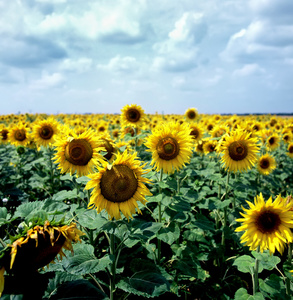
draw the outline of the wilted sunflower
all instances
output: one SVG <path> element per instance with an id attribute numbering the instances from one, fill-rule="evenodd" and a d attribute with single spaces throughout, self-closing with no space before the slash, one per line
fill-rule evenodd
<path id="1" fill-rule="evenodd" d="M 52 118 L 47 118 L 49 119 L 45 120 L 38 121 L 33 125 L 32 136 L 37 145 L 41 146 L 47 146 L 51 145 L 56 141 L 56 137 L 59 132 L 59 123 L 55 120 Z"/>
<path id="2" fill-rule="evenodd" d="M 190 134 L 190 126 L 186 123 L 171 122 L 167 123 L 163 123 L 163 125 L 158 128 L 155 128 L 153 132 L 148 136 L 145 144 L 149 149 L 148 151 L 152 152 L 152 159 L 151 164 L 155 167 L 157 171 L 163 170 L 164 174 L 165 173 L 171 174 L 183 167 L 187 163 L 188 163 L 192 155 L 192 137 Z"/>
<path id="3" fill-rule="evenodd" d="M 64 255 L 63 249 L 73 251 L 72 242 L 81 242 L 80 236 L 85 234 L 77 228 L 75 223 L 71 223 L 70 225 L 51 225 L 49 221 L 45 221 L 43 225 L 37 225 L 28 230 L 21 236 L 16 239 L 3 250 L 0 261 L 1 270 L 0 271 L 0 296 L 4 288 L 4 270 L 9 274 L 21 274 L 30 276 L 30 274 L 38 271 L 38 269 L 42 268 L 54 260 L 59 253 L 61 260 Z"/>
<path id="4" fill-rule="evenodd" d="M 138 201 L 145 205 L 146 202 L 145 195 L 152 196 L 145 184 L 151 181 L 148 179 L 141 176 L 149 172 L 149 170 L 143 170 L 144 165 L 138 160 L 136 153 L 130 154 L 126 151 L 121 154 L 119 152 L 116 158 L 112 165 L 110 165 L 104 161 L 102 167 L 98 167 L 98 172 L 87 176 L 92 179 L 86 184 L 85 189 L 89 190 L 93 188 L 88 206 L 89 209 L 95 208 L 99 214 L 104 209 L 107 211 L 109 218 L 121 219 L 121 212 L 127 219 L 132 218 L 132 216 L 136 211 L 141 212 L 137 203 Z"/>
<path id="5" fill-rule="evenodd" d="M 31 140 L 30 141 L 29 131 L 28 127 L 23 123 L 19 122 L 18 124 L 11 127 L 8 133 L 8 141 L 12 144 L 16 146 L 26 146 Z"/>
<path id="6" fill-rule="evenodd" d="M 255 250 L 259 247 L 261 252 L 268 249 L 272 255 L 277 250 L 282 254 L 285 244 L 293 242 L 293 235 L 290 228 L 293 228 L 293 212 L 292 210 L 293 202 L 288 203 L 279 195 L 273 202 L 271 197 L 265 202 L 261 192 L 260 195 L 255 197 L 254 203 L 247 201 L 249 209 L 242 208 L 246 213 L 239 213 L 244 217 L 235 220 L 243 224 L 235 230 L 239 232 L 245 231 L 241 237 L 241 243 L 250 247 L 250 250 Z"/>
<path id="7" fill-rule="evenodd" d="M 289 144 L 287 150 L 289 152 L 285 153 L 290 157 L 293 158 L 293 142 Z"/>
<path id="8" fill-rule="evenodd" d="M 98 152 L 106 150 L 100 146 L 98 138 L 94 134 L 93 130 L 87 130 L 87 131 L 79 135 L 73 133 L 64 140 L 63 139 L 56 142 L 55 144 L 57 151 L 54 158 L 55 162 L 59 164 L 58 168 L 61 169 L 61 173 L 65 173 L 69 172 L 72 176 L 76 171 L 77 176 L 85 176 L 95 171 L 95 167 L 99 162 L 103 160 L 103 156 Z"/>
<path id="9" fill-rule="evenodd" d="M 260 173 L 264 175 L 269 175 L 276 167 L 276 162 L 274 157 L 268 154 L 264 154 L 266 155 L 262 155 L 258 160 L 257 164 L 257 168 Z"/>
<path id="10" fill-rule="evenodd" d="M 268 150 L 276 150 L 274 149 L 278 148 L 280 139 L 278 135 L 276 134 L 272 134 L 272 135 L 268 137 L 266 144 Z"/>
<path id="11" fill-rule="evenodd" d="M 197 109 L 193 108 L 188 108 L 185 112 L 185 116 L 188 121 L 193 121 L 198 117 L 198 113 Z"/>
<path id="12" fill-rule="evenodd" d="M 255 164 L 257 160 L 257 154 L 259 151 L 259 147 L 257 138 L 250 137 L 250 134 L 245 131 L 241 130 L 236 130 L 228 134 L 224 135 L 219 145 L 218 152 L 221 152 L 223 155 L 221 160 L 226 170 L 235 172 L 240 171 L 244 171 L 251 168 Z"/>
<path id="13" fill-rule="evenodd" d="M 121 122 L 123 127 L 127 126 L 138 127 L 142 126 L 145 118 L 145 114 L 143 109 L 140 106 L 133 104 L 129 105 L 127 105 L 122 108 L 121 111 L 122 112 L 121 117 Z"/>

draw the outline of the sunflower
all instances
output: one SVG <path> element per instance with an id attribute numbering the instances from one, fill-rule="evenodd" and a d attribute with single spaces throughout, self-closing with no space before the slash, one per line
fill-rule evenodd
<path id="1" fill-rule="evenodd" d="M 8 141 L 12 144 L 16 146 L 26 146 L 30 141 L 29 129 L 28 128 L 24 123 L 20 122 L 16 125 L 12 126 L 8 133 Z"/>
<path id="2" fill-rule="evenodd" d="M 203 144 L 203 148 L 204 154 L 208 154 L 214 152 L 216 152 L 217 140 L 214 140 L 209 139 L 205 140 Z"/>
<path id="3" fill-rule="evenodd" d="M 250 137 L 250 134 L 243 130 L 235 130 L 230 133 L 223 136 L 219 144 L 218 151 L 223 154 L 221 160 L 226 170 L 235 172 L 240 171 L 244 171 L 251 168 L 255 164 L 257 160 L 257 154 L 259 151 L 259 147 L 257 138 Z"/>
<path id="4" fill-rule="evenodd" d="M 201 126 L 197 125 L 193 123 L 193 124 L 190 125 L 190 130 L 191 128 L 190 135 L 191 135 L 194 142 L 197 142 L 201 140 L 203 136 L 203 128 L 202 130 Z"/>
<path id="5" fill-rule="evenodd" d="M 32 136 L 37 145 L 41 146 L 47 146 L 51 145 L 55 142 L 57 134 L 59 133 L 59 123 L 55 120 L 52 118 L 47 118 L 49 119 L 45 120 L 38 121 L 33 125 Z"/>
<path id="6" fill-rule="evenodd" d="M 7 127 L 2 124 L 0 124 L 0 143 L 5 144 L 8 142 L 8 135 L 9 131 L 8 127 Z"/>
<path id="7" fill-rule="evenodd" d="M 285 244 L 293 242 L 293 235 L 290 228 L 293 228 L 293 212 L 292 210 L 293 202 L 287 203 L 279 194 L 273 202 L 271 197 L 265 202 L 261 192 L 260 195 L 255 197 L 254 203 L 247 201 L 249 209 L 242 208 L 246 213 L 239 213 L 244 217 L 235 220 L 243 224 L 235 230 L 239 232 L 245 231 L 241 237 L 241 243 L 250 247 L 250 250 L 255 250 L 259 247 L 261 252 L 268 249 L 272 255 L 277 250 L 282 254 Z"/>
<path id="8" fill-rule="evenodd" d="M 198 117 L 198 113 L 197 109 L 193 108 L 188 108 L 185 112 L 185 116 L 188 121 L 193 121 Z"/>
<path id="9" fill-rule="evenodd" d="M 156 169 L 158 171 L 162 169 L 164 173 L 171 174 L 183 167 L 187 163 L 188 163 L 192 155 L 192 137 L 190 134 L 190 128 L 187 123 L 169 122 L 170 123 L 165 123 L 157 129 L 156 127 L 150 136 L 148 136 L 145 144 L 147 148 L 151 148 L 147 150 L 152 153 L 152 159 L 151 163 Z"/>
<path id="10" fill-rule="evenodd" d="M 117 151 L 117 149 L 114 143 L 111 139 L 112 138 L 108 137 L 106 135 L 104 136 L 99 137 L 99 147 L 100 147 L 104 148 L 106 153 L 103 155 L 104 159 L 110 162 L 112 162 L 113 161 L 115 157 L 114 153 L 118 152 Z"/>
<path id="11" fill-rule="evenodd" d="M 137 203 L 138 201 L 145 205 L 146 202 L 145 195 L 152 196 L 145 184 L 151 181 L 148 179 L 141 176 L 149 172 L 149 170 L 143 170 L 144 165 L 138 160 L 136 153 L 130 155 L 126 149 L 122 154 L 118 153 L 116 158 L 111 165 L 104 161 L 102 162 L 102 166 L 98 168 L 98 172 L 87 176 L 92 179 L 86 184 L 85 189 L 88 190 L 93 188 L 88 206 L 89 209 L 95 208 L 99 214 L 104 209 L 106 210 L 110 219 L 121 219 L 121 212 L 127 219 L 132 218 L 132 214 L 135 214 L 136 210 L 141 213 Z"/>
<path id="12" fill-rule="evenodd" d="M 103 160 L 103 156 L 98 152 L 106 150 L 100 146 L 98 138 L 94 136 L 94 132 L 90 129 L 85 132 L 79 135 L 77 135 L 72 132 L 67 134 L 68 137 L 64 141 L 63 139 L 56 142 L 55 144 L 57 151 L 54 158 L 55 162 L 59 164 L 59 169 L 61 169 L 61 173 L 65 173 L 69 172 L 72 176 L 76 171 L 77 176 L 85 176 L 95 171 L 95 167 L 99 162 Z"/>
<path id="13" fill-rule="evenodd" d="M 140 106 L 133 104 L 129 105 L 127 105 L 122 108 L 121 111 L 122 112 L 121 117 L 121 122 L 123 127 L 128 126 L 136 127 L 140 127 L 143 123 L 145 119 L 145 115 L 144 111 Z"/>
<path id="14" fill-rule="evenodd" d="M 4 273 L 5 271 L 10 274 L 30 274 L 38 271 L 38 269 L 42 268 L 54 260 L 59 253 L 61 260 L 64 255 L 63 249 L 69 250 L 73 252 L 72 242 L 81 242 L 80 237 L 85 234 L 77 228 L 75 223 L 71 223 L 70 225 L 52 225 L 48 220 L 42 225 L 37 225 L 28 229 L 22 236 L 18 237 L 2 251 L 0 261 L 1 268 L 0 271 L 0 296 L 4 288 Z"/>
<path id="15" fill-rule="evenodd" d="M 258 160 L 257 164 L 257 168 L 259 172 L 260 173 L 264 175 L 269 175 L 276 167 L 276 163 L 275 158 L 268 154 L 264 154 L 266 155 L 262 155 Z"/>
<path id="16" fill-rule="evenodd" d="M 287 151 L 289 152 L 285 153 L 290 157 L 293 158 L 293 142 L 291 142 L 288 146 Z"/>
<path id="17" fill-rule="evenodd" d="M 278 148 L 280 139 L 278 135 L 277 134 L 273 134 L 267 138 L 267 140 L 266 145 L 268 150 L 276 150 L 274 149 Z"/>

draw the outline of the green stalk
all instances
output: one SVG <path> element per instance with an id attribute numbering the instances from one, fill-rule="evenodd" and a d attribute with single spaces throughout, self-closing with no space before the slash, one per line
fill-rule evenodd
<path id="1" fill-rule="evenodd" d="M 110 279 L 110 300 L 114 300 L 115 287 L 116 287 L 115 283 L 116 271 L 116 264 L 115 247 L 115 238 L 114 233 L 111 233 L 110 236 L 110 254 L 114 256 L 114 261 L 112 262 L 111 271 L 111 275 L 112 277 Z"/>
<path id="2" fill-rule="evenodd" d="M 50 173 L 51 189 L 51 193 L 54 194 L 54 170 L 53 166 L 52 157 L 53 150 L 50 146 L 48 149 L 49 155 L 49 165 Z"/>
<path id="3" fill-rule="evenodd" d="M 158 203 L 158 222 L 161 223 L 162 221 L 162 210 L 161 199 Z M 159 239 L 158 238 L 157 243 L 158 252 L 157 259 L 158 263 L 160 263 L 161 257 L 161 240 Z M 163 169 L 161 169 L 160 174 L 159 182 L 162 182 L 163 176 Z M 162 189 L 159 185 L 159 194 L 163 193 L 162 192 Z"/>
<path id="4" fill-rule="evenodd" d="M 292 263 L 292 258 L 293 244 L 291 243 L 289 243 L 288 250 L 288 256 L 287 261 L 290 266 Z M 286 285 L 286 293 L 287 295 L 291 295 L 291 289 L 290 291 L 291 282 L 290 278 L 286 277 L 286 281 L 285 279 Z"/>
<path id="5" fill-rule="evenodd" d="M 253 271 L 253 281 L 252 279 L 253 285 L 253 295 L 255 295 L 259 290 L 258 275 L 259 265 L 259 261 L 256 257 L 255 261 L 255 265 Z M 257 252 L 259 252 L 259 246 L 257 249 Z"/>
<path id="6" fill-rule="evenodd" d="M 221 243 L 224 247 L 225 244 L 225 236 L 224 231 L 227 225 L 227 207 L 224 208 L 223 225 L 222 239 Z M 226 183 L 225 194 L 225 198 L 229 197 L 228 196 L 229 182 L 230 172 L 227 173 Z"/>

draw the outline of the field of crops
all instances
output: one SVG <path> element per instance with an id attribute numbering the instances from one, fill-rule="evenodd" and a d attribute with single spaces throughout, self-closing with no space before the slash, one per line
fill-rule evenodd
<path id="1" fill-rule="evenodd" d="M 139 105 L 127 105 L 121 109 L 121 114 L 54 115 L 34 114 L 2 115 L 0 119 L 0 287 L 1 299 L 148 299 L 290 299 L 293 291 L 292 261 L 293 223 L 293 118 L 270 115 L 228 116 L 199 114 L 195 108 L 187 108 L 185 115 L 149 115 Z"/>

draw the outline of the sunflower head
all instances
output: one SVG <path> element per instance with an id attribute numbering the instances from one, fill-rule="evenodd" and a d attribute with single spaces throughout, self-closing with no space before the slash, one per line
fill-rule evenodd
<path id="1" fill-rule="evenodd" d="M 198 113 L 197 109 L 193 108 L 188 108 L 185 112 L 185 116 L 188 121 L 192 121 L 196 120 L 197 116 L 198 118 Z"/>
<path id="2" fill-rule="evenodd" d="M 221 161 L 226 169 L 233 172 L 240 171 L 244 171 L 251 168 L 256 163 L 257 159 L 257 154 L 259 151 L 258 139 L 250 137 L 250 134 L 245 131 L 241 130 L 235 130 L 230 133 L 223 136 L 219 145 L 219 150 L 223 155 Z"/>
<path id="3" fill-rule="evenodd" d="M 293 142 L 291 142 L 288 146 L 287 150 L 287 154 L 289 157 L 293 158 Z"/>
<path id="4" fill-rule="evenodd" d="M 154 130 L 151 135 L 148 136 L 145 144 L 149 149 L 148 151 L 152 152 L 152 161 L 151 163 L 156 169 L 158 171 L 162 169 L 164 173 L 171 174 L 183 167 L 189 161 L 192 154 L 192 137 L 190 134 L 190 128 L 187 123 L 169 122 L 170 123 L 165 123 L 159 128 Z"/>
<path id="5" fill-rule="evenodd" d="M 267 140 L 266 145 L 268 150 L 276 150 L 274 149 L 278 148 L 280 139 L 278 135 L 277 134 L 273 134 L 271 135 L 267 138 Z"/>
<path id="6" fill-rule="evenodd" d="M 78 136 L 73 133 L 64 140 L 63 139 L 56 142 L 57 152 L 54 158 L 57 164 L 58 163 L 62 173 L 68 173 L 72 174 L 76 172 L 77 176 L 85 176 L 95 171 L 95 166 L 98 165 L 103 158 L 99 152 L 105 150 L 105 148 L 100 146 L 98 138 L 94 134 L 93 130 L 87 130 L 87 131 Z"/>
<path id="7" fill-rule="evenodd" d="M 237 221 L 242 223 L 242 225 L 236 229 L 236 232 L 244 232 L 241 238 L 241 242 L 245 245 L 249 246 L 251 250 L 255 250 L 259 247 L 261 252 L 268 249 L 272 255 L 277 250 L 282 253 L 286 244 L 293 242 L 293 235 L 291 231 L 293 227 L 293 212 L 292 210 L 293 202 L 288 202 L 279 195 L 273 202 L 271 197 L 265 202 L 261 193 L 254 199 L 254 203 L 247 201 L 249 208 L 247 209 L 243 207 L 242 208 L 245 213 L 240 214 L 244 217 L 236 220 Z"/>
<path id="8" fill-rule="evenodd" d="M 143 123 L 145 119 L 145 114 L 143 109 L 139 105 L 131 104 L 133 105 L 128 105 L 124 106 L 121 110 L 122 114 L 121 115 L 121 120 L 122 126 L 127 126 L 140 127 Z"/>
<path id="9" fill-rule="evenodd" d="M 104 161 L 103 167 L 98 167 L 98 173 L 88 175 L 91 179 L 86 185 L 85 189 L 93 189 L 91 195 L 90 202 L 87 208 L 95 208 L 99 214 L 104 209 L 107 211 L 109 218 L 121 219 L 121 212 L 128 219 L 132 217 L 136 210 L 140 213 L 137 202 L 138 201 L 145 205 L 146 202 L 145 195 L 151 196 L 151 194 L 145 184 L 146 183 L 151 183 L 149 179 L 143 177 L 142 175 L 147 173 L 150 170 L 143 170 L 144 165 L 141 166 L 141 164 L 136 155 L 136 153 L 130 154 L 126 150 L 122 154 L 118 153 L 111 166 Z"/>
<path id="10" fill-rule="evenodd" d="M 16 146 L 23 145 L 21 146 L 26 146 L 30 141 L 30 136 L 28 128 L 26 125 L 26 124 L 20 122 L 16 125 L 11 127 L 11 128 L 8 133 L 8 141 Z"/>
<path id="11" fill-rule="evenodd" d="M 257 164 L 257 168 L 260 173 L 264 175 L 269 175 L 276 167 L 276 162 L 274 157 L 268 154 L 264 154 L 266 155 L 262 155 L 258 160 Z"/>
<path id="12" fill-rule="evenodd" d="M 42 146 L 40 145 L 47 146 L 48 146 L 54 143 L 56 137 L 59 132 L 59 123 L 55 120 L 52 118 L 47 118 L 49 119 L 45 120 L 38 121 L 33 125 L 32 136 L 35 141 L 37 145 Z"/>

